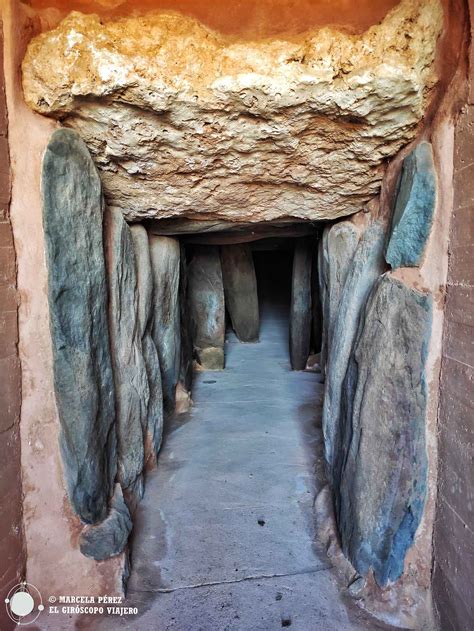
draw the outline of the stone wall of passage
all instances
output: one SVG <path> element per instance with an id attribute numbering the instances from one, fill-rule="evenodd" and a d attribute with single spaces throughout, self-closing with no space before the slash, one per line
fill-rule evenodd
<path id="1" fill-rule="evenodd" d="M 0 419 L 0 459 L 2 470 L 0 478 L 0 495 L 2 499 L 2 518 L 0 522 L 0 591 L 2 602 L 8 591 L 24 577 L 26 559 L 23 534 L 22 513 L 22 487 L 20 453 L 20 437 L 21 379 L 20 362 L 18 352 L 18 299 L 16 277 L 16 256 L 10 219 L 11 180 L 10 161 L 8 143 L 8 119 L 5 95 L 5 84 L 3 68 L 3 25 L 0 21 L 0 398 L 1 402 Z M 8 617 L 4 605 L 0 609 L 0 628 L 7 630 L 12 629 L 16 626 Z"/>
<path id="2" fill-rule="evenodd" d="M 474 59 L 474 50 L 471 43 L 469 66 L 469 89 L 466 103 L 456 124 L 454 152 L 454 209 L 451 226 L 449 248 L 449 262 L 443 346 L 439 424 L 439 478 L 436 523 L 435 521 L 433 592 L 440 627 L 445 631 L 469 631 L 474 628 L 474 465 L 473 461 L 474 447 L 474 351 L 473 338 L 474 316 Z M 471 2 L 471 35 L 474 23 Z"/>

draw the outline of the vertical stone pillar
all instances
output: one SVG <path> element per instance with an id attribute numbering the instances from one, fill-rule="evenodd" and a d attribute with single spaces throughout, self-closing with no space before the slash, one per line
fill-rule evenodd
<path id="1" fill-rule="evenodd" d="M 220 257 L 218 248 L 214 246 L 197 246 L 189 270 L 189 283 L 188 287 L 189 295 L 190 314 L 192 325 L 194 349 L 199 362 L 204 368 L 217 370 L 224 368 L 225 315 L 224 292 Z"/>
<path id="2" fill-rule="evenodd" d="M 114 387 L 110 354 L 107 312 L 107 291 L 103 241 L 103 203 L 100 179 L 85 144 L 73 130 L 59 129 L 52 134 L 44 156 L 42 178 L 43 216 L 48 274 L 48 293 L 54 366 L 54 383 L 57 406 L 62 429 L 60 441 L 69 497 L 75 511 L 85 523 L 92 523 L 104 520 L 116 470 L 116 451 Z"/>
<path id="3" fill-rule="evenodd" d="M 134 250 L 131 232 L 120 210 L 106 210 L 106 255 L 109 285 L 109 322 L 116 400 L 116 421 L 118 456 L 118 477 L 123 489 L 132 493 L 135 497 L 140 498 L 143 492 L 142 473 L 144 466 L 144 435 L 146 428 L 149 391 L 146 369 L 143 357 L 139 322 L 138 299 L 138 292 Z"/>
<path id="4" fill-rule="evenodd" d="M 259 309 L 256 278 L 253 258 L 251 249 L 248 244 L 221 245 L 221 259 L 223 280 L 225 296 L 225 304 L 231 320 L 233 328 L 238 338 L 243 342 L 257 342 L 259 335 Z"/>
<path id="5" fill-rule="evenodd" d="M 138 309 L 139 325 L 143 355 L 148 381 L 149 396 L 148 400 L 145 445 L 145 459 L 155 459 L 161 445 L 163 426 L 163 399 L 160 366 L 158 352 L 152 336 L 154 307 L 153 306 L 154 297 L 153 278 L 150 256 L 150 252 L 147 231 L 140 223 L 130 226 L 135 255 L 138 295 Z"/>
<path id="6" fill-rule="evenodd" d="M 296 241 L 293 264 L 290 318 L 290 334 L 289 338 L 291 366 L 293 370 L 304 370 L 306 365 L 310 350 L 312 313 L 311 288 L 312 256 L 313 256 L 311 240 L 304 238 Z"/>
<path id="7" fill-rule="evenodd" d="M 158 351 L 160 363 L 165 411 L 170 414 L 175 408 L 175 394 L 179 376 L 181 356 L 181 339 L 179 301 L 180 258 L 180 245 L 177 239 L 149 234 L 150 253 L 152 268 L 154 288 L 154 319 L 152 336 Z"/>
<path id="8" fill-rule="evenodd" d="M 181 245 L 180 272 L 180 287 L 179 291 L 180 307 L 181 329 L 181 350 L 180 381 L 185 391 L 189 394 L 192 388 L 193 372 L 193 346 L 190 313 L 188 294 L 188 268 L 186 256 L 185 246 Z"/>
<path id="9" fill-rule="evenodd" d="M 334 454 L 338 449 L 338 442 L 340 438 L 340 410 L 342 389 L 349 359 L 358 328 L 360 313 L 377 278 L 382 274 L 386 267 L 383 252 L 386 236 L 385 225 L 381 222 L 374 222 L 368 226 L 358 245 L 345 279 L 344 285 L 340 292 L 334 314 L 329 316 L 329 353 L 327 360 L 325 390 L 323 413 L 323 426 L 326 460 L 332 468 Z M 333 313 L 329 304 L 329 314 Z M 329 289 L 334 286 L 334 280 Z"/>

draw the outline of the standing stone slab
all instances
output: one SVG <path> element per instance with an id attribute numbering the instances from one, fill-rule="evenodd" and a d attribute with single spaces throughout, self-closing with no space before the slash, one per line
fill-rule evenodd
<path id="1" fill-rule="evenodd" d="M 123 551 L 127 543 L 132 527 L 132 522 L 128 508 L 124 500 L 120 485 L 116 484 L 109 514 L 105 520 L 96 526 L 89 526 L 85 528 L 80 537 L 80 551 L 86 556 L 101 561 L 115 556 Z"/>
<path id="2" fill-rule="evenodd" d="M 385 275 L 376 284 L 366 307 L 345 380 L 342 410 L 343 431 L 339 456 L 339 475 L 336 483 L 338 523 L 344 551 L 358 571 L 364 575 L 373 567 L 376 580 L 382 586 L 399 578 L 403 571 L 405 555 L 412 543 L 423 512 L 426 489 L 427 459 L 425 444 L 426 385 L 425 378 L 425 364 L 431 328 L 432 306 L 431 297 L 414 291 L 389 275 Z"/>
<path id="3" fill-rule="evenodd" d="M 347 220 L 334 225 L 329 229 L 327 237 L 328 279 L 328 353 L 331 353 L 332 341 L 337 314 L 343 289 L 359 240 L 359 232 L 355 225 Z"/>
<path id="4" fill-rule="evenodd" d="M 149 395 L 148 379 L 143 355 L 139 321 L 137 280 L 134 248 L 130 230 L 119 209 L 106 209 L 106 255 L 109 284 L 109 324 L 116 398 L 116 416 L 118 459 L 118 478 L 123 488 L 133 492 L 140 498 L 142 494 L 142 472 L 144 468 L 144 433 L 147 423 L 147 414 Z"/>
<path id="5" fill-rule="evenodd" d="M 163 401 L 161 376 L 158 352 L 152 337 L 153 321 L 153 301 L 154 297 L 153 280 L 147 230 L 141 224 L 135 224 L 130 227 L 134 247 L 138 290 L 138 316 L 143 356 L 148 380 L 149 394 L 146 426 L 144 428 L 147 434 L 145 457 L 152 455 L 156 456 L 161 446 L 163 427 Z"/>
<path id="6" fill-rule="evenodd" d="M 385 226 L 380 222 L 376 222 L 368 226 L 359 243 L 348 272 L 340 298 L 332 335 L 330 353 L 327 359 L 327 369 L 323 413 L 323 428 L 325 443 L 325 456 L 331 470 L 333 463 L 333 453 L 337 452 L 339 441 L 340 409 L 342 386 L 351 352 L 358 328 L 360 313 L 364 306 L 375 281 L 385 268 L 383 253 L 385 238 Z"/>
<path id="7" fill-rule="evenodd" d="M 194 255 L 189 267 L 189 277 L 188 281 L 189 303 L 191 312 L 194 350 L 200 364 L 207 369 L 216 370 L 224 368 L 225 312 L 223 280 L 219 252 L 217 246 L 204 246 L 195 248 Z"/>
<path id="8" fill-rule="evenodd" d="M 44 156 L 42 178 L 43 216 L 48 274 L 48 292 L 52 343 L 55 393 L 61 428 L 60 443 L 69 498 L 75 511 L 85 523 L 94 523 L 106 517 L 107 505 L 116 471 L 116 451 L 114 393 L 107 315 L 107 291 L 103 249 L 103 204 L 100 180 L 86 146 L 77 134 L 71 130 L 61 129 L 53 133 Z"/>
<path id="9" fill-rule="evenodd" d="M 251 249 L 248 244 L 237 244 L 221 246 L 221 259 L 225 298 L 225 303 L 235 332 L 239 340 L 243 342 L 257 342 L 259 337 L 259 309 L 257 289 L 257 283 L 253 258 Z"/>
<path id="10" fill-rule="evenodd" d="M 318 258 L 318 252 L 315 248 L 312 259 L 311 291 L 312 309 L 312 343 L 315 353 L 320 353 L 322 346 L 323 327 L 322 306 L 319 281 Z"/>
<path id="11" fill-rule="evenodd" d="M 149 234 L 149 242 L 154 288 L 154 319 L 152 336 L 158 351 L 161 371 L 164 404 L 164 408 L 167 413 L 171 413 L 175 406 L 175 392 L 179 377 L 181 354 L 181 341 L 179 299 L 180 257 L 180 245 L 177 239 Z"/>
<path id="12" fill-rule="evenodd" d="M 322 325 L 321 330 L 321 348 L 320 361 L 321 373 L 324 378 L 326 371 L 328 344 L 329 303 L 329 267 L 327 243 L 328 233 L 331 227 L 326 227 L 319 242 L 317 255 L 318 259 L 318 271 L 319 291 L 321 306 Z"/>
<path id="13" fill-rule="evenodd" d="M 427 142 L 421 142 L 404 160 L 402 170 L 392 222 L 391 234 L 386 251 L 386 260 L 393 269 L 400 267 L 415 267 L 420 265 L 428 237 L 431 229 L 436 202 L 436 175 L 431 144 Z"/>
<path id="14" fill-rule="evenodd" d="M 186 392 L 190 393 L 192 387 L 193 375 L 193 347 L 189 301 L 188 298 L 188 269 L 185 246 L 181 244 L 180 273 L 179 300 L 180 304 L 181 336 L 181 356 L 180 375 L 179 379 Z"/>
<path id="15" fill-rule="evenodd" d="M 312 313 L 311 280 L 313 247 L 310 239 L 300 239 L 296 241 L 293 260 L 292 283 L 290 313 L 290 325 L 289 338 L 291 366 L 293 370 L 304 370 L 310 353 Z"/>

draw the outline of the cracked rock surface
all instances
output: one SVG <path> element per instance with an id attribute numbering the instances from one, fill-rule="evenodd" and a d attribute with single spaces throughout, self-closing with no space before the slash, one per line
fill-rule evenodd
<path id="1" fill-rule="evenodd" d="M 357 212 L 378 191 L 387 159 L 414 137 L 436 80 L 433 65 L 436 43 L 443 22 L 440 0 L 403 0 L 378 24 L 358 37 L 324 27 L 292 38 L 243 41 L 221 35 L 178 13 L 159 12 L 102 23 L 97 16 L 73 12 L 54 29 L 31 40 L 23 65 L 23 84 L 26 101 L 35 111 L 57 118 L 82 134 L 100 170 L 108 205 L 121 209 L 127 219 L 178 217 L 257 221 L 285 218 L 331 219 Z"/>

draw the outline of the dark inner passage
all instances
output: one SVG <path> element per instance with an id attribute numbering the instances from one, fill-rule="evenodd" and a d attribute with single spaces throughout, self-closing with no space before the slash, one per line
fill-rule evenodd
<path id="1" fill-rule="evenodd" d="M 187 306 L 191 329 L 190 336 L 193 340 L 193 359 L 204 369 L 216 370 L 226 368 L 225 332 L 232 329 L 240 343 L 255 343 L 259 341 L 262 320 L 271 312 L 272 317 L 285 318 L 287 327 L 283 334 L 292 370 L 306 370 L 309 356 L 320 351 L 318 332 L 321 328 L 321 310 L 319 306 L 319 290 L 317 268 L 317 237 L 315 233 L 303 236 L 258 238 L 253 242 L 238 241 L 218 243 L 218 236 L 213 236 L 212 243 L 187 243 L 186 248 L 189 273 Z"/>
<path id="2" fill-rule="evenodd" d="M 294 242 L 288 239 L 277 244 L 265 241 L 257 242 L 252 249 L 257 281 L 260 315 L 262 319 L 271 311 L 273 315 L 281 314 L 289 322 L 289 317 L 291 298 L 291 288 Z"/>

